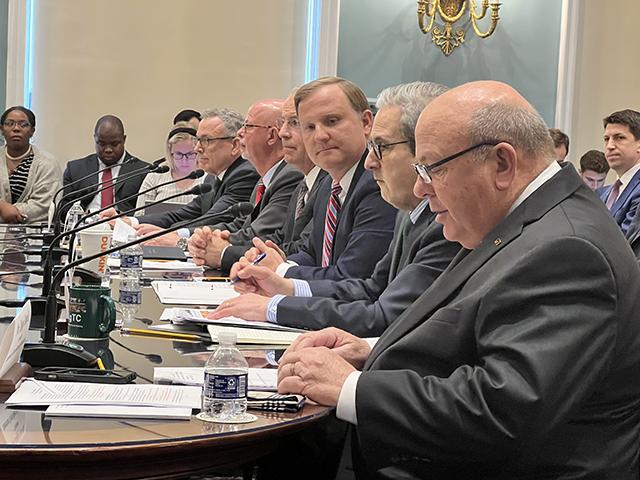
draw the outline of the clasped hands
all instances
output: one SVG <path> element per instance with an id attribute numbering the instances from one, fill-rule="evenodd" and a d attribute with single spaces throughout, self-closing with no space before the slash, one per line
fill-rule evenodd
<path id="1" fill-rule="evenodd" d="M 344 383 L 349 375 L 356 370 L 361 370 L 370 352 L 370 346 L 366 341 L 337 328 L 331 327 L 318 331 L 306 333 L 297 338 L 287 350 L 280 360 L 278 370 L 278 392 L 301 394 L 319 404 L 330 406 L 336 406 Z"/>

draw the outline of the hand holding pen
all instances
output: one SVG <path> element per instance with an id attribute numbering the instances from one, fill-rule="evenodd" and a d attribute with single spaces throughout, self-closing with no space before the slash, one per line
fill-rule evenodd
<path id="1" fill-rule="evenodd" d="M 256 266 L 257 265 L 268 256 L 267 255 L 266 253 L 261 253 L 255 257 L 248 265 Z M 241 279 L 237 274 L 233 276 L 232 276 L 230 281 L 233 285 L 234 284 L 241 280 Z M 243 268 L 242 264 L 239 268 Z"/>
<path id="2" fill-rule="evenodd" d="M 242 294 L 249 293 L 253 293 L 264 296 L 270 297 L 277 294 L 290 295 L 294 295 L 294 289 L 292 280 L 287 278 L 283 278 L 270 269 L 261 265 L 257 265 L 262 259 L 263 252 L 250 263 L 245 257 L 241 259 L 234 266 L 231 274 L 235 274 L 234 279 L 235 280 L 234 287 L 236 291 Z"/>

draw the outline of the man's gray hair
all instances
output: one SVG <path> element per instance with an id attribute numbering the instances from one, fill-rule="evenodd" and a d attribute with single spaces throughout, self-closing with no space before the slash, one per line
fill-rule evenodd
<path id="1" fill-rule="evenodd" d="M 235 136 L 239 129 L 241 128 L 245 118 L 237 111 L 227 108 L 214 108 L 205 110 L 202 114 L 202 119 L 211 118 L 219 118 L 222 122 L 225 128 L 224 133 L 225 136 Z"/>
<path id="2" fill-rule="evenodd" d="M 399 106 L 402 111 L 400 121 L 400 132 L 409 143 L 411 149 L 415 154 L 415 129 L 419 116 L 426 105 L 438 96 L 448 90 L 446 86 L 434 83 L 417 81 L 412 83 L 402 84 L 384 89 L 379 95 L 376 102 L 376 108 Z"/>
<path id="3" fill-rule="evenodd" d="M 514 148 L 522 150 L 526 155 L 551 158 L 553 150 L 553 142 L 549 133 L 548 128 L 541 116 L 537 112 L 516 105 L 500 103 L 495 103 L 484 107 L 473 113 L 469 126 L 472 145 L 484 142 L 499 141 L 509 142 Z M 485 157 L 486 149 L 478 149 L 474 154 L 475 159 L 481 159 Z"/>

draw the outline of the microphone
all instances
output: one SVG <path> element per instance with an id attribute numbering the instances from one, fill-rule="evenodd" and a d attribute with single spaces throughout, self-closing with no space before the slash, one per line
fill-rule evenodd
<path id="1" fill-rule="evenodd" d="M 109 217 L 101 219 L 92 223 L 76 227 L 66 232 L 62 232 L 52 239 L 51 246 L 57 245 L 62 238 L 66 236 L 71 236 L 69 244 L 70 248 L 69 258 L 71 258 L 73 243 L 73 236 L 77 233 L 85 229 L 112 221 L 112 220 L 126 216 L 141 209 L 161 203 L 186 194 L 191 194 L 196 195 L 209 192 L 214 187 L 207 183 L 195 186 L 186 192 L 179 192 L 163 199 L 152 202 L 150 204 L 125 211 L 113 217 Z M 50 285 L 52 266 L 52 261 L 51 248 L 49 248 L 46 259 L 44 260 L 43 267 L 45 271 L 44 279 L 43 294 L 48 291 Z"/>
<path id="2" fill-rule="evenodd" d="M 198 169 L 191 172 L 187 175 L 183 177 L 165 182 L 134 194 L 117 201 L 98 210 L 84 215 L 79 219 L 73 227 L 74 228 L 78 227 L 83 221 L 92 216 L 97 215 L 104 211 L 117 206 L 132 199 L 136 198 L 149 192 L 171 184 L 177 183 L 183 180 L 192 179 L 196 179 L 202 177 L 205 173 L 202 169 Z M 164 172 L 155 172 L 159 174 Z M 181 193 L 183 196 L 185 193 Z"/>
<path id="3" fill-rule="evenodd" d="M 52 220 L 55 235 L 59 234 L 60 230 L 60 219 L 62 212 L 62 207 L 67 203 L 70 198 L 74 198 L 77 202 L 93 196 L 109 188 L 113 188 L 132 178 L 151 172 L 164 173 L 170 170 L 169 168 L 159 164 L 165 159 L 160 159 L 153 163 L 137 169 L 124 175 L 119 175 L 114 183 L 105 186 L 105 182 L 98 182 L 80 191 L 81 196 L 77 198 L 78 192 L 70 192 L 62 197 L 55 209 Z M 96 191 L 92 191 L 95 186 L 103 186 Z M 81 192 L 91 190 L 85 194 Z"/>
<path id="4" fill-rule="evenodd" d="M 231 206 L 221 212 L 208 214 L 197 218 L 179 222 L 170 227 L 92 255 L 69 263 L 56 272 L 51 282 L 51 287 L 47 292 L 45 311 L 45 323 L 43 343 L 26 345 L 23 352 L 23 361 L 34 367 L 48 366 L 52 365 L 59 366 L 77 366 L 83 362 L 87 363 L 86 359 L 80 358 L 77 347 L 55 343 L 57 316 L 57 292 L 66 272 L 73 268 L 101 257 L 156 238 L 188 226 L 196 221 L 209 220 L 214 220 L 230 213 L 237 212 L 246 212 L 246 204 L 251 205 L 251 211 L 253 207 L 248 201 Z M 86 355 L 83 350 L 81 354 Z"/>

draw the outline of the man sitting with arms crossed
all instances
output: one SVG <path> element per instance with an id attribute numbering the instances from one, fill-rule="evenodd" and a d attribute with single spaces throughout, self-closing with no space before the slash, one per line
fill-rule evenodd
<path id="1" fill-rule="evenodd" d="M 276 323 L 313 329 L 336 326 L 360 336 L 380 335 L 443 271 L 460 248 L 459 244 L 446 241 L 442 234 L 442 226 L 435 222 L 435 214 L 429 210 L 427 198 L 421 200 L 414 195 L 413 190 L 417 175 L 413 167 L 415 146 L 414 128 L 420 113 L 426 104 L 447 89 L 443 86 L 419 82 L 384 89 L 377 99 L 378 112 L 374 120 L 365 167 L 371 170 L 385 200 L 400 210 L 396 223 L 394 238 L 388 253 L 378 263 L 370 279 L 318 280 L 306 281 L 280 277 L 268 268 L 250 265 L 246 258 L 232 269 L 232 275 L 244 279 L 236 285 L 240 291 L 257 291 L 260 295 L 249 293 L 223 303 L 211 316 L 217 318 L 232 315 L 251 320 L 268 320 Z M 272 299 L 261 295 L 275 295 Z"/>
<path id="2" fill-rule="evenodd" d="M 330 178 L 326 178 L 320 188 L 313 214 L 313 225 L 309 236 L 299 252 L 289 256 L 286 264 L 280 255 L 271 255 L 262 263 L 277 271 L 281 275 L 293 278 L 320 279 L 366 278 L 370 276 L 376 264 L 387 251 L 392 237 L 396 211 L 392 206 L 382 200 L 379 189 L 370 173 L 364 171 L 366 143 L 372 124 L 372 116 L 366 97 L 360 88 L 350 81 L 335 77 L 324 77 L 304 85 L 296 91 L 295 102 L 306 150 L 314 163 L 328 172 Z M 190 250 L 194 257 L 198 257 L 198 251 Z"/>
<path id="3" fill-rule="evenodd" d="M 175 211 L 146 215 L 139 217 L 129 217 L 130 222 L 137 227 L 138 234 L 144 236 L 184 220 L 195 220 L 204 215 L 223 212 L 230 206 L 239 202 L 248 201 L 251 193 L 259 177 L 249 162 L 240 156 L 239 140 L 235 136 L 243 121 L 242 116 L 233 110 L 222 108 L 205 110 L 202 120 L 198 125 L 196 150 L 198 154 L 198 164 L 208 175 L 204 182 L 211 183 L 214 187 L 210 192 L 196 197 L 191 202 Z M 186 228 L 157 238 L 148 243 L 154 245 L 177 246 L 185 248 L 187 240 L 191 233 L 190 228 Z M 103 216 L 112 216 L 116 214 L 115 210 L 104 211 Z M 222 220 L 233 220 L 232 215 L 228 214 Z M 199 224 L 195 222 L 193 228 Z"/>
<path id="4" fill-rule="evenodd" d="M 640 335 L 639 308 L 640 271 L 619 228 L 572 168 L 557 165 L 544 121 L 514 89 L 498 82 L 473 82 L 448 91 L 429 104 L 421 115 L 416 128 L 416 153 L 420 177 L 414 190 L 427 196 L 447 239 L 460 242 L 464 247 L 447 269 L 382 335 L 372 350 L 367 342 L 333 327 L 301 336 L 279 361 L 278 391 L 300 393 L 324 405 L 337 405 L 336 416 L 354 425 L 353 457 L 359 478 L 506 478 L 611 478 L 625 480 L 638 479 L 638 439 L 640 435 L 640 379 Z"/>
<path id="5" fill-rule="evenodd" d="M 253 237 L 270 235 L 285 224 L 288 205 L 292 194 L 302 179 L 302 173 L 292 166 L 284 163 L 282 144 L 278 132 L 282 118 L 282 100 L 262 100 L 253 104 L 248 110 L 246 119 L 238 132 L 243 157 L 249 160 L 261 176 L 252 193 L 250 201 L 256 206 L 251 214 L 225 223 L 218 223 L 210 227 L 197 228 L 189 240 L 189 250 L 199 266 L 205 264 L 228 272 L 238 255 L 232 249 L 227 256 L 225 251 L 232 245 L 243 245 L 249 243 Z"/>
<path id="6" fill-rule="evenodd" d="M 284 225 L 273 233 L 263 238 L 281 246 L 283 251 L 287 254 L 296 253 L 311 229 L 314 205 L 320 185 L 327 174 L 312 162 L 306 152 L 302 138 L 294 103 L 293 92 L 283 103 L 282 111 L 283 115 L 282 124 L 278 133 L 282 141 L 284 161 L 301 171 L 304 176 L 292 194 L 287 210 Z M 235 263 L 251 246 L 251 242 L 236 244 L 227 247 L 224 253 L 225 261 L 231 261 Z"/>

